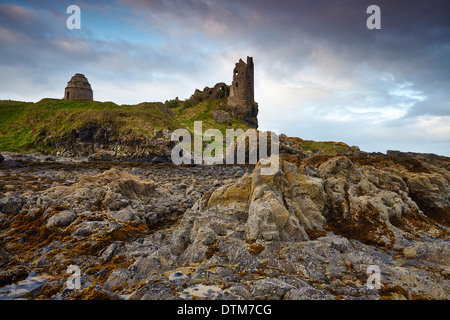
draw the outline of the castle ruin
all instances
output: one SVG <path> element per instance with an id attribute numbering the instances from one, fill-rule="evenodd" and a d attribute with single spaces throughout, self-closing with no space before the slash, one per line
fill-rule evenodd
<path id="1" fill-rule="evenodd" d="M 229 94 L 227 85 L 225 83 L 221 82 L 216 84 L 213 88 L 207 87 L 205 87 L 202 91 L 198 89 L 195 90 L 194 95 L 198 95 L 201 96 L 202 101 L 210 98 L 215 99 L 227 98 Z"/>
<path id="2" fill-rule="evenodd" d="M 64 99 L 69 100 L 84 100 L 93 101 L 93 91 L 86 77 L 82 74 L 76 73 L 71 79 L 68 83 L 65 89 Z"/>
<path id="3" fill-rule="evenodd" d="M 224 82 L 217 83 L 213 88 L 206 87 L 202 90 L 196 89 L 194 93 L 189 100 L 193 100 L 193 104 L 209 99 L 227 99 L 227 105 L 225 108 L 233 117 L 245 122 L 249 127 L 257 129 L 258 125 L 257 114 L 258 116 L 258 105 L 254 100 L 254 66 L 252 57 L 247 57 L 247 64 L 241 58 L 233 70 L 233 78 L 231 86 L 227 86 Z"/>
<path id="4" fill-rule="evenodd" d="M 251 128 L 258 128 L 258 122 L 257 118 L 258 110 L 258 105 L 254 100 L 254 66 L 252 57 L 247 57 L 247 64 L 241 59 L 236 64 L 233 73 L 233 79 L 228 98 L 228 109 L 235 118 L 245 121 Z"/>

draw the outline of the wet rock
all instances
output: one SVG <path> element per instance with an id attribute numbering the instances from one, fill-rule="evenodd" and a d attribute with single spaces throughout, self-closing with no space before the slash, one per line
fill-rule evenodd
<path id="1" fill-rule="evenodd" d="M 142 170 L 136 167 L 133 167 L 131 171 L 131 174 L 136 175 L 142 174 Z"/>
<path id="2" fill-rule="evenodd" d="M 50 263 L 46 254 L 43 254 L 34 260 L 31 264 L 32 267 L 35 268 L 45 268 L 49 267 Z"/>
<path id="3" fill-rule="evenodd" d="M 8 160 L 4 160 L 2 163 L 3 166 L 9 168 L 19 168 L 23 167 L 23 165 L 13 159 L 6 159 Z"/>
<path id="4" fill-rule="evenodd" d="M 176 297 L 171 289 L 172 283 L 167 281 L 160 281 L 156 282 L 152 282 L 145 285 L 140 288 L 134 292 L 130 295 L 129 300 L 171 300 L 176 299 Z"/>
<path id="5" fill-rule="evenodd" d="M 254 299 L 259 300 L 279 300 L 283 298 L 285 294 L 297 288 L 279 279 L 275 278 L 269 278 L 265 279 L 258 280 L 254 282 L 250 285 L 250 291 Z"/>
<path id="6" fill-rule="evenodd" d="M 123 287 L 124 283 L 125 285 L 129 279 L 131 275 L 129 271 L 125 269 L 116 269 L 111 273 L 107 279 L 103 284 L 103 288 L 110 291 L 116 287 Z"/>
<path id="7" fill-rule="evenodd" d="M 284 295 L 283 299 L 288 300 L 335 300 L 334 296 L 332 294 L 325 290 L 318 290 L 312 287 L 305 287 L 298 289 L 294 289 L 288 292 Z"/>
<path id="8" fill-rule="evenodd" d="M 100 252 L 100 255 L 103 261 L 107 262 L 111 260 L 116 252 L 118 248 L 117 244 L 114 243 L 112 244 L 104 250 Z"/>
<path id="9" fill-rule="evenodd" d="M 19 213 L 26 201 L 23 197 L 15 195 L 11 196 L 7 196 L 0 199 L 0 212 L 7 215 L 11 214 L 15 214 Z"/>
<path id="10" fill-rule="evenodd" d="M 142 222 L 141 218 L 137 212 L 130 207 L 132 206 L 127 206 L 127 207 L 119 211 L 108 212 L 108 216 L 112 217 L 112 218 L 121 222 L 134 222 L 138 223 Z"/>
<path id="11" fill-rule="evenodd" d="M 20 266 L 18 266 L 5 270 L 0 270 L 0 285 L 2 286 L 10 284 L 17 281 L 25 279 L 28 275 L 29 273 L 25 268 Z"/>
<path id="12" fill-rule="evenodd" d="M 65 227 L 71 224 L 77 217 L 77 215 L 72 211 L 66 210 L 55 214 L 50 217 L 47 223 L 47 228 L 56 227 Z"/>
<path id="13" fill-rule="evenodd" d="M 83 237 L 88 237 L 93 234 L 102 232 L 106 233 L 109 228 L 110 230 L 110 223 L 106 221 L 84 221 L 79 224 L 78 225 L 76 229 L 72 232 L 72 236 Z"/>
<path id="14" fill-rule="evenodd" d="M 224 300 L 249 300 L 253 299 L 252 295 L 250 291 L 247 286 L 238 283 L 223 292 L 219 297 L 219 299 Z"/>

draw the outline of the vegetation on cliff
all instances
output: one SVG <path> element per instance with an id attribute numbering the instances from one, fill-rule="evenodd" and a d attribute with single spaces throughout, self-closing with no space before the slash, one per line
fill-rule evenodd
<path id="1" fill-rule="evenodd" d="M 0 151 L 21 152 L 51 151 L 60 147 L 69 144 L 81 134 L 87 133 L 91 135 L 104 135 L 99 139 L 103 142 L 112 140 L 119 141 L 140 140 L 155 136 L 155 130 L 161 130 L 165 129 L 172 131 L 178 128 L 186 128 L 193 132 L 194 121 L 202 121 L 203 131 L 212 128 L 219 129 L 224 136 L 228 128 L 247 130 L 248 124 L 230 115 L 230 123 L 220 123 L 213 118 L 213 111 L 217 110 L 226 111 L 226 99 L 196 99 L 194 94 L 190 99 L 183 101 L 176 99 L 164 102 L 145 102 L 135 105 L 118 105 L 112 102 L 84 101 L 45 98 L 36 103 L 5 100 L 0 100 Z M 307 152 L 320 152 L 326 154 L 344 154 L 356 148 L 341 142 L 318 142 L 296 138 L 289 138 L 294 143 L 299 145 Z M 90 130 L 95 132 L 86 132 Z"/>
<path id="2" fill-rule="evenodd" d="M 113 127 L 120 134 L 151 135 L 154 128 L 165 128 L 174 129 L 180 126 L 178 122 L 165 114 L 161 104 L 155 103 L 143 103 L 136 105 L 118 105 L 112 102 L 71 101 L 56 99 L 44 99 L 36 103 L 30 103 L 11 101 L 0 101 L 0 149 L 6 151 L 30 151 L 49 147 L 51 142 L 71 135 L 73 131 L 89 123 Z"/>
<path id="3" fill-rule="evenodd" d="M 223 109 L 223 100 L 208 100 L 200 102 L 196 105 L 187 107 L 181 104 L 170 109 L 164 104 L 160 102 L 146 102 L 135 105 L 118 105 L 112 102 L 84 101 L 71 101 L 60 99 L 51 99 L 47 98 L 35 103 L 4 100 L 0 100 L 0 151 L 16 152 L 45 150 L 54 146 L 54 142 L 62 139 L 66 140 L 77 130 L 90 124 L 94 124 L 99 127 L 111 128 L 118 137 L 131 136 L 143 138 L 155 136 L 155 130 L 166 129 L 172 131 L 178 128 L 186 127 L 192 130 L 194 121 L 203 121 L 203 129 L 218 128 L 224 132 L 228 125 L 215 122 L 211 114 L 213 110 Z M 230 127 L 247 129 L 245 123 L 232 117 Z"/>

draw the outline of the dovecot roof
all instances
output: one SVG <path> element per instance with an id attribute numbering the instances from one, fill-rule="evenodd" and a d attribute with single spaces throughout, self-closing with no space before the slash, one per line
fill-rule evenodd
<path id="1" fill-rule="evenodd" d="M 71 79 L 68 83 L 66 88 L 76 88 L 92 90 L 91 86 L 88 81 L 86 77 L 82 74 L 78 73 L 76 73 Z"/>

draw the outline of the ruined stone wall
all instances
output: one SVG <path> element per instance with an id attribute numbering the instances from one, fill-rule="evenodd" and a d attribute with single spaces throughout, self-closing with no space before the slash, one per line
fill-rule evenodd
<path id="1" fill-rule="evenodd" d="M 221 83 L 217 83 L 214 87 L 210 88 L 211 87 L 205 87 L 202 92 L 198 89 L 196 89 L 195 94 L 202 95 L 202 101 L 206 100 L 210 98 L 215 99 L 227 98 L 229 96 L 228 87 L 225 82 L 219 82 Z"/>
<path id="2" fill-rule="evenodd" d="M 258 127 L 257 115 L 258 113 L 258 105 L 254 100 L 254 66 L 252 57 L 247 57 L 247 64 L 241 59 L 236 64 L 233 73 L 233 79 L 228 100 L 228 109 L 233 115 L 235 117 L 246 122 L 250 126 L 256 128 Z"/>

